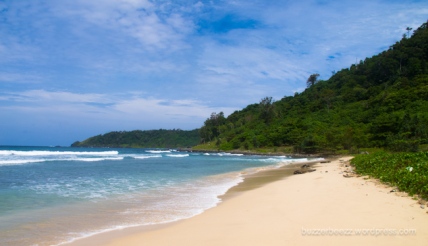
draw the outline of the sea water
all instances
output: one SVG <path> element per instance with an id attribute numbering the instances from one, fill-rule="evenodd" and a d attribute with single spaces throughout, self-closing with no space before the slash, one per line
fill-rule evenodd
<path id="1" fill-rule="evenodd" d="M 201 153 L 181 152 L 174 150 L 147 149 L 82 148 L 50 147 L 5 147 L 0 147 L 0 245 L 58 245 L 103 232 L 129 227 L 170 222 L 194 216 L 217 205 L 220 201 L 218 197 L 243 180 L 242 174 L 277 167 L 293 162 L 307 161 L 307 158 L 295 159 L 284 156 L 257 156 L 221 153 Z"/>

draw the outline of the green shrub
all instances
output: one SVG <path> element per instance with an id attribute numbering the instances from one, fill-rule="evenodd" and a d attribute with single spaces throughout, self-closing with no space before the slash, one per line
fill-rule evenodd
<path id="1" fill-rule="evenodd" d="M 428 152 L 410 153 L 390 153 L 382 151 L 371 154 L 365 155 L 359 155 L 350 161 L 355 167 L 356 172 L 362 175 L 368 175 L 379 179 L 383 182 L 396 186 L 401 190 L 407 192 L 411 195 L 417 194 L 426 199 L 428 198 Z"/>

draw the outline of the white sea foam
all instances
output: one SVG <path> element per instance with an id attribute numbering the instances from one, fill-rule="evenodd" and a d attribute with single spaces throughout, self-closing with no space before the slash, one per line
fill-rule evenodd
<path id="1" fill-rule="evenodd" d="M 170 153 L 173 151 L 171 150 L 146 150 L 146 152 L 151 153 Z"/>
<path id="2" fill-rule="evenodd" d="M 118 151 L 112 151 L 86 152 L 65 151 L 33 151 L 35 150 L 30 151 L 26 151 L 6 150 L 0 150 L 0 156 L 51 156 L 72 155 L 80 155 L 101 156 L 105 156 L 118 155 Z"/>
<path id="3" fill-rule="evenodd" d="M 126 228 L 130 228 L 134 227 L 141 226 L 140 224 L 129 224 L 127 225 L 117 225 L 110 228 L 103 229 L 91 231 L 92 232 L 72 233 L 68 233 L 73 236 L 72 237 L 57 244 L 54 244 L 58 246 L 60 245 L 69 244 L 74 242 L 78 240 L 84 239 L 92 236 L 108 232 L 125 229 Z"/>
<path id="4" fill-rule="evenodd" d="M 143 159 L 156 158 L 160 158 L 163 156 L 161 155 L 136 155 L 131 157 L 134 157 L 132 158 L 139 159 Z"/>
<path id="5" fill-rule="evenodd" d="M 222 153 L 217 153 L 213 155 L 224 156 L 244 156 L 244 154 L 235 154 L 231 153 L 221 152 Z"/>
<path id="6" fill-rule="evenodd" d="M 91 162 L 109 160 L 121 160 L 125 157 L 119 156 L 118 151 L 40 151 L 32 150 L 28 151 L 8 150 L 0 150 L 0 165 L 19 165 L 40 162 L 65 161 L 80 161 Z"/>
<path id="7" fill-rule="evenodd" d="M 172 157 L 187 157 L 190 155 L 188 154 L 168 154 L 165 156 Z"/>
<path id="8" fill-rule="evenodd" d="M 73 159 L 71 160 L 76 161 L 93 162 L 109 160 L 122 160 L 125 158 L 123 157 L 106 157 L 104 158 L 79 158 Z M 63 160 L 65 159 L 60 159 Z"/>
<path id="9" fill-rule="evenodd" d="M 42 183 L 36 184 L 29 184 L 25 185 L 26 188 L 40 194 L 54 195 L 59 197 L 70 198 L 85 199 L 94 202 L 98 202 L 99 199 L 106 199 L 113 195 L 120 195 L 139 190 L 147 186 L 146 182 L 142 182 L 138 180 L 131 180 L 127 178 L 111 178 L 104 180 L 98 180 L 92 177 L 79 177 L 74 179 L 65 180 L 57 178 L 52 178 Z"/>
<path id="10" fill-rule="evenodd" d="M 244 154 L 240 154 L 226 153 L 220 153 L 224 156 L 244 156 Z"/>
<path id="11" fill-rule="evenodd" d="M 44 162 L 65 161 L 77 161 L 90 162 L 94 162 L 112 160 L 122 160 L 125 158 L 123 157 L 105 157 L 89 158 L 85 158 L 71 157 L 69 158 L 55 158 L 35 159 L 12 159 L 0 160 L 0 166 L 13 165 L 20 165 L 27 164 Z"/>
<path id="12" fill-rule="evenodd" d="M 232 187 L 243 181 L 241 173 L 228 173 L 225 174 L 210 176 L 194 181 L 189 182 L 178 185 L 169 186 L 160 190 L 154 190 L 145 195 L 140 194 L 132 198 L 135 206 L 115 213 L 123 217 L 121 223 L 117 221 L 103 228 L 93 229 L 87 230 L 83 232 L 77 232 L 69 233 L 69 238 L 56 245 L 61 245 L 102 233 L 139 226 L 168 223 L 192 217 L 197 215 L 208 209 L 216 206 L 221 201 L 218 197 L 226 193 Z M 140 206 L 142 202 L 146 206 Z M 129 205 L 131 203 L 125 202 Z"/>
<path id="13" fill-rule="evenodd" d="M 30 163 L 44 162 L 46 160 L 42 159 L 28 159 L 26 160 L 0 160 L 0 166 L 15 165 L 20 165 Z"/>

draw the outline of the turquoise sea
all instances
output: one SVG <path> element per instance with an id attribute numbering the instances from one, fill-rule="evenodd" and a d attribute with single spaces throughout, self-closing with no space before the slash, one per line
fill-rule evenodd
<path id="1" fill-rule="evenodd" d="M 279 167 L 294 162 L 308 161 L 306 158 L 296 159 L 284 156 L 262 156 L 219 153 L 194 153 L 160 149 L 73 148 L 61 147 L 16 147 L 0 146 L 0 245 L 59 245 L 103 232 L 129 227 L 170 222 L 194 216 L 217 205 L 220 201 L 218 197 L 243 180 L 243 174 Z"/>

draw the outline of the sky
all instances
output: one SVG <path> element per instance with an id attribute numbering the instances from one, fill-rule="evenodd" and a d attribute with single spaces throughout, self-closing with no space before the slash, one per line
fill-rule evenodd
<path id="1" fill-rule="evenodd" d="M 81 141 L 89 137 L 113 131 L 164 129 L 176 129 L 189 130 L 201 127 L 212 112 L 223 112 L 226 116 L 269 95 L 275 100 L 304 91 L 309 74 L 319 73 L 321 79 L 328 79 L 332 73 L 348 67 L 355 62 L 377 54 L 401 39 L 407 27 L 417 28 L 428 19 L 428 2 L 416 0 L 248 0 L 45 0 L 0 0 L 0 145 L 13 145 L 68 146 L 75 141 Z"/>

